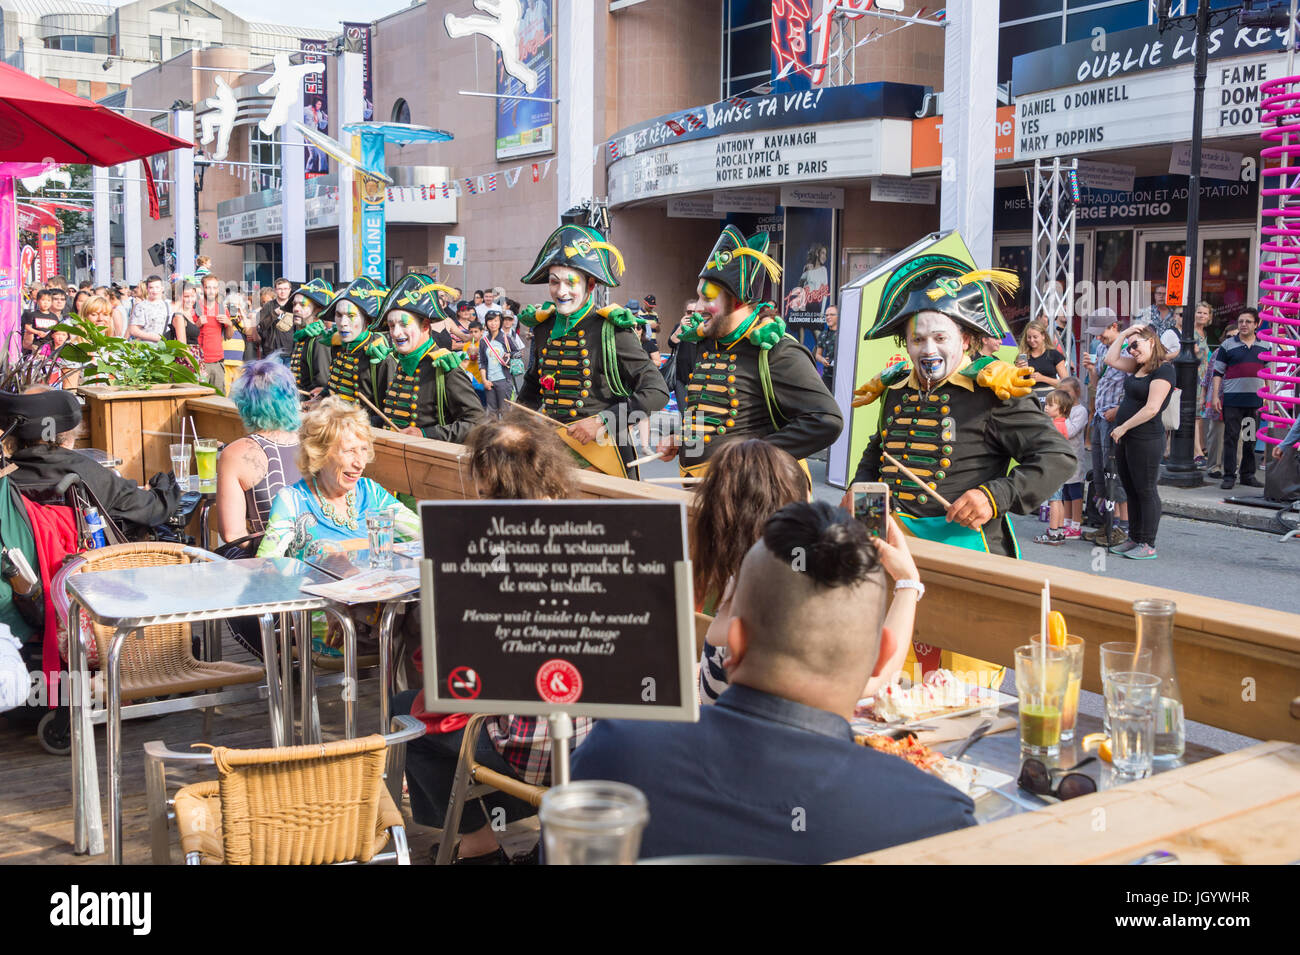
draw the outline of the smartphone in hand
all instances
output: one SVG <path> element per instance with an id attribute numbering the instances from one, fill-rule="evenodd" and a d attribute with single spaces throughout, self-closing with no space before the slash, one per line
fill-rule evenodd
<path id="1" fill-rule="evenodd" d="M 871 536 L 887 539 L 890 501 L 889 486 L 882 482 L 861 482 L 851 485 L 853 517 L 864 524 Z"/>

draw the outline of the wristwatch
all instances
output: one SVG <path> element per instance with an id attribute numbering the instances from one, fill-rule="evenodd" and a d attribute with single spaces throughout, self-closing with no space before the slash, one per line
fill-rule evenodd
<path id="1" fill-rule="evenodd" d="M 925 586 L 920 580 L 910 579 L 898 579 L 894 585 L 894 591 L 896 592 L 901 589 L 908 589 L 917 591 L 918 602 L 924 596 L 925 590 Z"/>

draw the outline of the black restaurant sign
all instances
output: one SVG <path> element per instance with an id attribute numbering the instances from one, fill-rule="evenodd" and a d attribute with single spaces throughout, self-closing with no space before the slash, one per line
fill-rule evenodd
<path id="1" fill-rule="evenodd" d="M 571 715 L 691 721 L 695 719 L 693 614 L 683 503 L 651 501 L 491 501 L 422 502 L 423 555 L 421 592 L 426 709 L 432 711 L 538 714 L 565 712 Z"/>
<path id="2" fill-rule="evenodd" d="M 1013 59 L 1012 92 L 1015 97 L 1141 72 L 1193 63 L 1195 55 L 1194 34 L 1173 27 L 1163 34 L 1153 25 L 1083 39 L 1017 56 Z M 1235 23 L 1211 29 L 1206 54 L 1211 60 L 1285 49 L 1286 29 L 1238 28 Z"/>

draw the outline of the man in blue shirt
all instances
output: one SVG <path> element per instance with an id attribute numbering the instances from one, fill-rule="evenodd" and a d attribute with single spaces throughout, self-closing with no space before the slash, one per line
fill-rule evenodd
<path id="1" fill-rule="evenodd" d="M 747 554 L 737 579 L 728 634 L 730 686 L 713 706 L 703 707 L 698 724 L 601 721 L 573 756 L 572 778 L 614 780 L 636 785 L 648 798 L 650 818 L 641 843 L 641 858 L 688 854 L 722 854 L 819 864 L 973 825 L 973 803 L 956 789 L 899 758 L 855 744 L 848 720 L 869 677 L 884 668 L 898 642 L 911 637 L 881 629 L 885 611 L 885 576 L 864 526 L 826 503 L 788 505 L 767 521 L 762 538 Z"/>

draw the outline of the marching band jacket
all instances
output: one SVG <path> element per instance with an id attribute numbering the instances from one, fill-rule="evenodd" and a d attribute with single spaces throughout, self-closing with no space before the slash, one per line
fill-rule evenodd
<path id="1" fill-rule="evenodd" d="M 680 464 L 687 472 L 707 463 L 724 442 L 736 438 L 762 438 L 800 460 L 831 445 L 843 428 L 843 416 L 818 373 L 810 352 L 787 333 L 781 320 L 773 318 L 755 324 L 748 333 L 729 344 L 700 340 L 698 359 L 690 375 Z"/>
<path id="2" fill-rule="evenodd" d="M 483 409 L 468 377 L 460 367 L 465 355 L 441 348 L 431 339 L 412 356 L 395 356 L 391 380 L 383 399 L 382 410 L 399 428 L 414 425 L 428 438 L 462 444 L 471 429 L 485 419 Z"/>
<path id="3" fill-rule="evenodd" d="M 934 490 L 951 502 L 973 487 L 985 491 L 995 515 L 982 529 L 990 553 L 1018 556 L 1007 515 L 1032 513 L 1072 476 L 1076 462 L 1073 451 L 1032 397 L 998 398 L 992 389 L 980 386 L 968 375 L 969 359 L 958 370 L 928 392 L 923 390 L 914 371 L 881 395 L 881 423 L 860 460 L 853 482 L 882 481 L 890 485 L 894 506 L 916 517 L 943 516 L 946 509 L 932 496 Z M 929 486 L 919 487 L 882 459 L 882 448 L 904 464 Z M 1013 459 L 1017 466 L 1007 471 Z"/>
<path id="4" fill-rule="evenodd" d="M 369 331 L 350 344 L 344 345 L 336 334 L 332 340 L 334 354 L 326 387 L 327 393 L 341 396 L 355 402 L 358 391 L 369 402 L 378 407 L 386 394 L 396 367 L 396 358 L 391 354 L 378 361 L 374 360 L 367 349 L 385 339 L 378 333 Z"/>
<path id="5" fill-rule="evenodd" d="M 641 412 L 648 416 L 666 407 L 669 392 L 662 376 L 643 348 L 634 322 L 619 322 L 626 309 L 592 310 L 556 336 L 554 310 L 533 310 L 540 318 L 532 342 L 533 361 L 525 376 L 519 399 L 521 404 L 539 410 L 557 422 L 568 424 L 601 412 L 611 412 L 614 420 L 605 422 L 622 451 L 631 443 L 625 427 L 632 412 Z"/>

